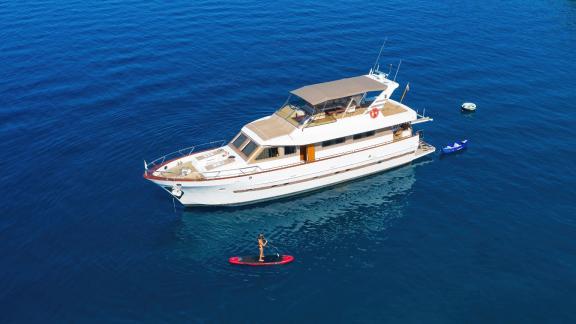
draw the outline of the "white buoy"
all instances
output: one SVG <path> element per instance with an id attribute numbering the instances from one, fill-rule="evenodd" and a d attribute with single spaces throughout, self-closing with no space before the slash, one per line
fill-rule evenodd
<path id="1" fill-rule="evenodd" d="M 469 102 L 464 102 L 461 107 L 463 110 L 470 111 L 475 111 L 476 109 L 476 104 Z"/>

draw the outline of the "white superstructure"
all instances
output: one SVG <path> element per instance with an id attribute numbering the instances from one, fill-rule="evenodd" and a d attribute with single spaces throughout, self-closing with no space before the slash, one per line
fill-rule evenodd
<path id="1" fill-rule="evenodd" d="M 432 120 L 417 114 L 413 109 L 389 98 L 399 84 L 387 78 L 387 74 L 377 71 L 371 71 L 367 75 L 307 86 L 292 91 L 289 100 L 275 113 L 247 124 L 229 143 L 221 142 L 215 147 L 205 150 L 198 147 L 187 148 L 145 164 L 144 177 L 162 187 L 186 206 L 205 205 L 240 205 L 274 199 L 317 189 L 379 172 L 405 164 L 435 151 L 434 147 L 425 143 L 421 138 L 420 132 L 413 132 L 412 124 Z"/>

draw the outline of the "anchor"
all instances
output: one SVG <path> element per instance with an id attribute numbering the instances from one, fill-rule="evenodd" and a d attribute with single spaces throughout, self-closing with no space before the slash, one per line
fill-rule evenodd
<path id="1" fill-rule="evenodd" d="M 177 184 L 171 188 L 171 194 L 175 197 L 179 199 L 183 196 L 184 193 L 182 189 L 182 185 L 181 184 Z"/>

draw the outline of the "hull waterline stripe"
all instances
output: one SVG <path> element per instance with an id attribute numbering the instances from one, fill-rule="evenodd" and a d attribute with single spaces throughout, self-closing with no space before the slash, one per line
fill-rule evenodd
<path id="1" fill-rule="evenodd" d="M 235 193 L 239 193 L 263 190 L 297 184 L 314 180 L 328 177 L 364 168 L 378 164 L 388 161 L 406 156 L 414 153 L 417 151 L 412 151 L 404 154 L 374 162 L 359 166 L 350 168 L 344 170 L 331 173 L 323 175 L 285 183 L 281 184 L 267 186 L 255 188 L 239 190 L 232 191 Z"/>

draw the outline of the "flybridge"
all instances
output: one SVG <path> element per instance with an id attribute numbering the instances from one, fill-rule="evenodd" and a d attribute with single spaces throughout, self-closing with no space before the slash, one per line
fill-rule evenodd
<path id="1" fill-rule="evenodd" d="M 321 104 L 331 100 L 343 98 L 374 91 L 383 91 L 387 89 L 387 85 L 367 75 L 355 77 L 305 86 L 295 90 L 291 91 L 291 93 L 303 99 L 313 106 Z"/>
<path id="2" fill-rule="evenodd" d="M 392 93 L 398 86 L 397 82 L 387 79 L 388 75 L 376 70 L 371 70 L 370 74 L 349 78 L 305 86 L 292 91 L 286 103 L 275 114 L 298 128 L 318 126 L 334 122 L 341 118 L 367 114 L 369 107 L 386 104 Z"/>

